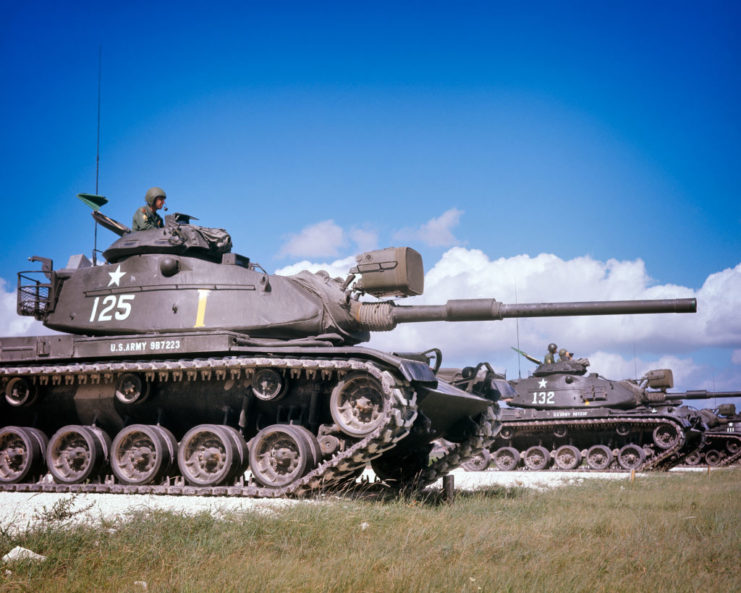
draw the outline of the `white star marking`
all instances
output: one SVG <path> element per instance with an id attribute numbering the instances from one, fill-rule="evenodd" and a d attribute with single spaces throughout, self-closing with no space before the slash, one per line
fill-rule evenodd
<path id="1" fill-rule="evenodd" d="M 122 272 L 119 264 L 115 272 L 109 272 L 110 280 L 108 286 L 115 284 L 116 286 L 120 286 L 120 281 L 122 277 L 126 274 L 126 272 Z"/>
<path id="2" fill-rule="evenodd" d="M 539 388 L 544 389 L 546 388 L 547 383 L 545 379 L 541 379 L 539 382 Z"/>

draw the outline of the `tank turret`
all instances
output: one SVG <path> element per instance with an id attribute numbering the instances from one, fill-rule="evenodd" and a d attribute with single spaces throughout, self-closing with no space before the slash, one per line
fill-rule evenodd
<path id="1" fill-rule="evenodd" d="M 709 392 L 705 390 L 693 390 L 682 392 L 668 392 L 674 385 L 673 374 L 670 369 L 659 369 L 649 370 L 640 380 L 609 380 L 595 373 L 587 373 L 588 359 L 564 360 L 553 363 L 539 365 L 530 377 L 516 382 L 516 395 L 507 402 L 510 407 L 523 408 L 568 409 L 587 407 L 591 409 L 600 407 L 620 409 L 630 409 L 643 405 L 659 405 L 663 404 L 678 405 L 684 400 L 692 400 L 741 397 L 741 392 Z"/>
<path id="2" fill-rule="evenodd" d="M 398 485 L 427 485 L 486 447 L 498 428 L 498 399 L 510 391 L 506 383 L 490 380 L 490 369 L 479 365 L 480 374 L 450 383 L 437 376 L 442 354 L 437 348 L 418 353 L 382 352 L 357 345 L 368 339 L 372 331 L 388 331 L 400 323 L 500 319 L 511 317 L 695 311 L 695 299 L 518 305 L 502 304 L 493 299 L 454 300 L 439 306 L 401 306 L 391 299 L 422 294 L 424 278 L 421 256 L 411 248 L 390 248 L 363 253 L 344 279 L 306 272 L 290 276 L 272 275 L 246 257 L 233 252 L 228 232 L 194 225 L 186 214 L 169 215 L 163 228 L 135 232 L 95 211 L 96 220 L 120 236 L 103 254 L 107 263 L 95 266 L 83 255 L 72 256 L 65 268 L 55 270 L 50 259 L 34 257 L 42 269 L 18 274 L 18 313 L 35 317 L 60 334 L 0 339 L 0 412 L 0 489 L 129 492 L 255 496 L 304 495 L 329 488 L 345 487 L 370 463 L 380 478 Z M 431 459 L 432 442 L 443 438 L 449 444 L 444 455 Z M 48 471 L 56 485 L 38 479 Z"/>

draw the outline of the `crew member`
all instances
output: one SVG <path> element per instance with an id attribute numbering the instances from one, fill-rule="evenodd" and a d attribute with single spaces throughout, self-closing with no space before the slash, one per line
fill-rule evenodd
<path id="1" fill-rule="evenodd" d="M 133 231 L 140 231 L 158 228 L 162 228 L 164 225 L 163 220 L 157 211 L 163 208 L 166 200 L 166 192 L 161 188 L 155 186 L 146 191 L 145 198 L 146 205 L 137 209 L 133 217 L 132 228 Z"/>
<path id="2" fill-rule="evenodd" d="M 544 364 L 552 364 L 556 362 L 555 358 L 558 348 L 555 343 L 550 343 L 548 346 L 548 351 L 544 359 Z"/>
<path id="3" fill-rule="evenodd" d="M 565 361 L 572 360 L 573 356 L 573 353 L 571 353 L 567 350 L 563 348 L 559 350 L 559 361 Z"/>

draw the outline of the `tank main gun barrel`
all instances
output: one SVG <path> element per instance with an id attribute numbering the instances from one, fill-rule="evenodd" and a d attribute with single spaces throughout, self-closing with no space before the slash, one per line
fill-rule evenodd
<path id="1" fill-rule="evenodd" d="M 682 393 L 676 392 L 665 394 L 665 399 L 673 401 L 688 400 L 733 398 L 741 398 L 741 391 L 709 392 L 705 390 L 690 390 Z"/>
<path id="2" fill-rule="evenodd" d="M 401 323 L 444 321 L 455 322 L 497 320 L 508 318 L 533 317 L 581 316 L 652 313 L 687 313 L 696 312 L 696 299 L 683 299 L 579 302 L 515 304 L 501 303 L 494 299 L 467 299 L 449 300 L 445 305 L 397 305 L 391 302 L 373 303 L 354 302 L 351 306 L 352 316 L 366 329 L 372 331 L 389 331 Z"/>
<path id="3" fill-rule="evenodd" d="M 472 299 L 450 300 L 444 305 L 420 306 L 408 306 L 400 305 L 392 308 L 393 319 L 397 323 L 406 323 L 436 321 L 467 321 L 500 320 L 507 318 L 605 315 L 628 314 L 667 313 L 689 313 L 696 312 L 696 299 L 683 299 L 579 302 L 510 304 L 501 303 L 493 299 Z"/>

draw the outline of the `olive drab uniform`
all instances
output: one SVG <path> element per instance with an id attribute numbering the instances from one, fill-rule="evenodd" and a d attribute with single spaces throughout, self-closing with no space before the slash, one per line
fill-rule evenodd
<path id="1" fill-rule="evenodd" d="M 137 209 L 133 217 L 132 228 L 133 231 L 140 231 L 164 227 L 163 219 L 157 214 L 156 201 L 162 199 L 162 206 L 167 196 L 163 189 L 155 186 L 148 189 L 145 195 L 145 201 L 146 205 Z"/>
<path id="2" fill-rule="evenodd" d="M 135 231 L 139 231 L 160 228 L 164 226 L 163 220 L 148 204 L 137 209 L 133 217 L 132 230 Z"/>
<path id="3" fill-rule="evenodd" d="M 548 351 L 544 358 L 544 364 L 552 364 L 556 362 L 555 356 L 557 352 L 558 348 L 556 344 L 550 343 L 548 346 Z"/>

